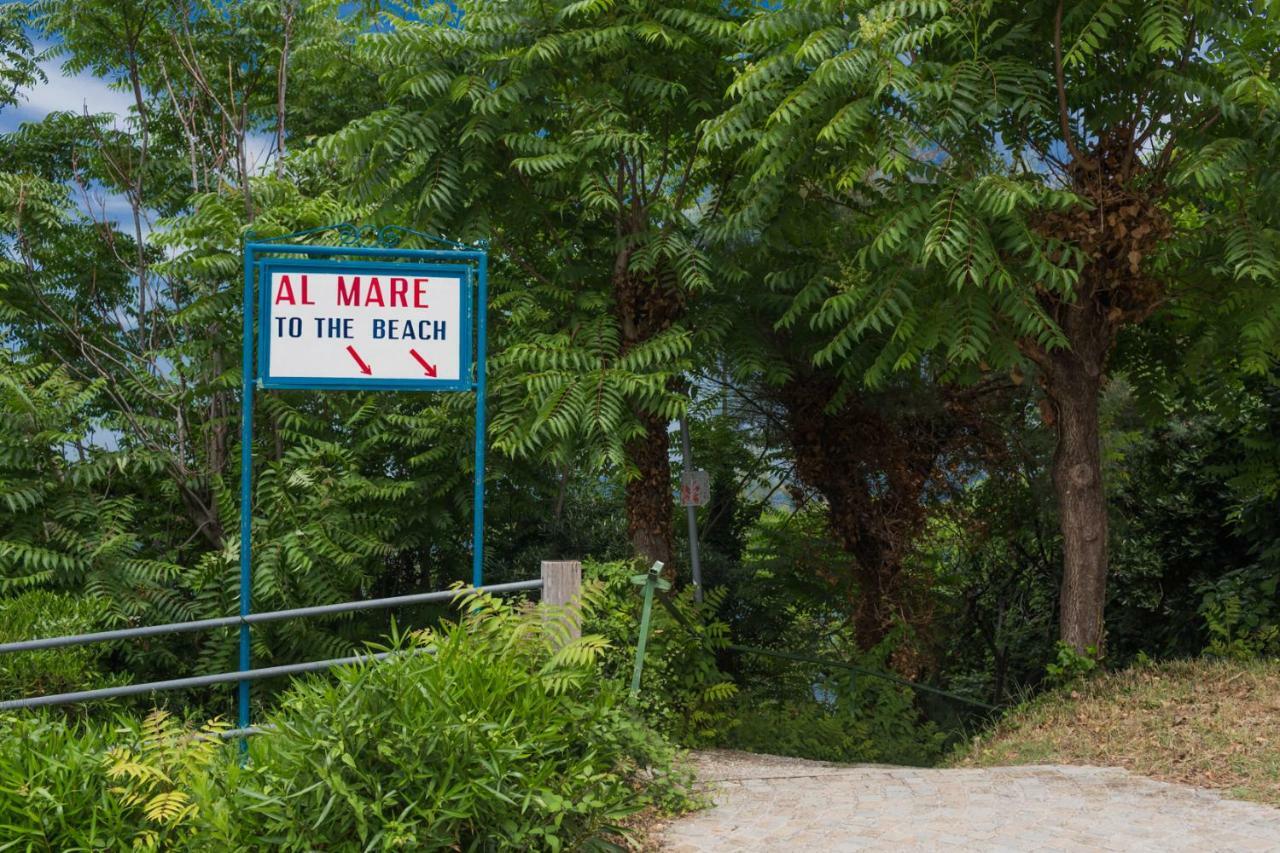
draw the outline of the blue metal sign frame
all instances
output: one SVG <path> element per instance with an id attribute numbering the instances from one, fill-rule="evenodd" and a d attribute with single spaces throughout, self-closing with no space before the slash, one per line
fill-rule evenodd
<path id="1" fill-rule="evenodd" d="M 245 617 L 252 613 L 252 566 L 251 559 L 253 406 L 255 389 L 271 387 L 351 390 L 475 391 L 476 397 L 474 453 L 472 586 L 483 586 L 484 492 L 485 462 L 488 245 L 474 247 L 398 226 L 373 227 L 342 223 L 267 238 L 247 232 L 243 249 L 243 308 L 240 540 L 240 616 Z M 384 380 L 358 381 L 302 379 L 298 384 L 263 383 L 270 348 L 263 347 L 259 372 L 255 369 L 254 352 L 255 321 L 254 310 L 255 278 L 275 266 L 331 268 L 340 259 L 360 259 L 343 263 L 343 270 L 382 265 L 396 270 L 431 269 L 450 275 L 465 271 L 463 311 L 467 333 L 463 353 L 463 370 L 472 357 L 470 336 L 474 325 L 474 358 L 470 380 L 463 375 L 459 380 Z M 239 672 L 251 670 L 250 626 L 242 621 L 239 636 Z M 242 729 L 250 720 L 250 681 L 239 681 L 237 718 Z M 398 246 L 405 236 L 448 247 L 441 249 L 405 249 Z M 304 238 L 335 232 L 340 246 L 301 242 Z M 315 262 L 318 257 L 330 259 L 328 265 Z M 261 306 L 265 318 L 267 293 Z M 475 300 L 469 299 L 474 281 Z"/>
<path id="2" fill-rule="evenodd" d="M 258 261 L 258 282 L 267 282 L 274 271 L 328 271 L 338 269 L 345 273 L 357 274 L 374 273 L 428 274 L 459 279 L 462 330 L 460 344 L 460 363 L 464 372 L 457 380 L 424 378 L 420 379 L 357 379 L 297 377 L 272 377 L 270 367 L 270 334 L 259 334 L 258 339 L 258 370 L 260 387 L 270 389 L 441 391 L 472 391 L 475 386 L 471 378 L 465 374 L 472 361 L 472 329 L 474 322 L 471 296 L 472 284 L 472 266 L 459 264 L 384 263 L 358 263 L 275 258 Z M 271 294 L 268 288 L 259 288 L 260 317 L 264 320 L 270 315 Z"/>

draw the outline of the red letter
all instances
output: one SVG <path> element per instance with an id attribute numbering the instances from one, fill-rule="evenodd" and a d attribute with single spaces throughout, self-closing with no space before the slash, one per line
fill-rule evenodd
<path id="1" fill-rule="evenodd" d="M 424 284 L 431 280 L 427 278 L 414 278 L 414 308 L 428 308 L 429 306 L 425 301 Z"/>
<path id="2" fill-rule="evenodd" d="M 360 304 L 360 276 L 353 276 L 350 290 L 347 289 L 344 275 L 338 275 L 338 282 L 337 305 L 353 305 L 358 307 Z"/>
<path id="3" fill-rule="evenodd" d="M 312 305 L 317 304 L 313 301 L 309 300 L 308 291 L 308 278 L 307 274 L 302 274 L 301 278 L 302 304 L 307 305 Z"/>
<path id="4" fill-rule="evenodd" d="M 385 303 L 378 277 L 370 277 L 365 297 L 365 306 L 376 304 L 381 307 L 385 307 Z"/>
<path id="5" fill-rule="evenodd" d="M 397 300 L 398 298 L 400 307 L 407 307 L 407 298 L 408 280 L 405 278 L 396 278 L 394 277 L 390 279 L 390 307 L 397 307 Z"/>
<path id="6" fill-rule="evenodd" d="M 279 288 L 275 298 L 275 304 L 278 305 L 286 302 L 291 305 L 296 303 L 290 280 L 288 275 L 283 275 L 280 279 Z"/>

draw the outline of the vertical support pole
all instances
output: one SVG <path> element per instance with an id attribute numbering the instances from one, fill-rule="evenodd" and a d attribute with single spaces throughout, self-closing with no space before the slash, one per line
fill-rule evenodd
<path id="1" fill-rule="evenodd" d="M 630 688 L 630 699 L 635 700 L 639 695 L 644 659 L 651 622 L 653 598 L 655 589 L 669 589 L 670 583 L 660 578 L 664 563 L 656 561 L 645 575 L 632 576 L 631 580 L 635 584 L 643 586 L 643 603 L 632 678 Z"/>
<path id="2" fill-rule="evenodd" d="M 475 383 L 476 398 L 474 483 L 473 504 L 473 557 L 472 586 L 477 587 L 483 586 L 483 558 L 486 428 L 486 365 L 487 343 L 487 290 L 488 254 L 486 245 L 478 262 L 476 362 Z"/>
<path id="3" fill-rule="evenodd" d="M 253 300 L 254 296 L 254 254 L 246 237 L 244 252 L 244 277 L 242 355 L 242 410 L 240 508 L 240 614 L 242 619 L 251 613 L 252 576 L 251 571 L 252 465 L 254 370 L 253 352 L 254 332 Z M 243 729 L 250 725 L 250 682 L 242 679 L 238 684 L 238 727 Z M 250 627 L 242 620 L 239 631 L 239 672 L 248 671 L 251 667 Z M 242 749 L 247 747 L 247 742 L 242 741 Z"/>
<path id="4" fill-rule="evenodd" d="M 567 630 L 567 639 L 578 639 L 581 635 L 581 616 L 580 603 L 582 580 L 582 562 L 576 561 L 541 561 L 542 593 L 542 603 L 558 610 L 555 615 L 563 617 Z"/>
<path id="5" fill-rule="evenodd" d="M 697 508 L 693 506 L 686 506 L 691 567 L 695 601 L 700 603 L 703 599 L 703 589 L 699 542 L 697 524 Z M 683 470 L 690 471 L 694 469 L 690 437 L 686 416 L 682 415 L 679 420 L 682 445 L 682 462 Z"/>

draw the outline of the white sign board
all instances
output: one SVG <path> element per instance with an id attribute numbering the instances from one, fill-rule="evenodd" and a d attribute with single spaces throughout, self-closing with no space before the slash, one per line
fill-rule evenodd
<path id="1" fill-rule="evenodd" d="M 267 260 L 260 265 L 259 286 L 261 290 L 260 371 L 263 387 L 285 388 L 470 390 L 471 349 L 470 276 L 468 267 L 418 264 Z"/>
<path id="2" fill-rule="evenodd" d="M 686 506 L 703 506 L 710 502 L 710 483 L 708 471 L 695 469 L 682 472 L 681 479 L 681 505 Z"/>

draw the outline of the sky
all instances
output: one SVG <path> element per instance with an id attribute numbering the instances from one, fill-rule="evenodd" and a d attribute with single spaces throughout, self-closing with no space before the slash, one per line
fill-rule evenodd
<path id="1" fill-rule="evenodd" d="M 107 112 L 122 116 L 127 114 L 133 96 L 124 92 L 111 89 L 106 81 L 85 73 L 74 76 L 65 75 L 60 68 L 61 59 L 45 59 L 40 65 L 48 79 L 46 83 L 25 91 L 17 106 L 0 111 L 0 132 L 8 132 L 16 129 L 22 122 L 39 121 L 51 112 L 60 111 L 82 112 L 87 107 L 93 113 Z M 48 45 L 38 45 L 36 49 L 44 49 Z"/>
<path id="2" fill-rule="evenodd" d="M 39 63 L 47 81 L 22 92 L 17 105 L 0 110 L 0 134 L 16 130 L 24 122 L 39 122 L 52 112 L 64 111 L 114 114 L 121 123 L 125 120 L 133 103 L 133 93 L 112 88 L 109 81 L 86 72 L 74 75 L 67 74 L 61 69 L 62 58 L 49 58 Z M 126 199 L 121 195 L 99 192 L 87 205 L 82 197 L 76 201 L 96 218 L 105 218 L 132 232 L 131 210 Z M 255 134 L 248 139 L 249 157 L 261 170 L 267 166 L 273 142 L 269 134 Z M 35 47 L 38 52 L 48 49 L 49 43 L 36 41 Z M 150 231 L 150 223 L 144 223 L 144 230 Z"/>
<path id="3" fill-rule="evenodd" d="M 83 112 L 86 107 L 93 113 L 112 113 L 121 117 L 127 115 L 132 98 L 124 92 L 111 89 L 106 81 L 86 73 L 73 76 L 62 73 L 60 59 L 46 59 L 39 64 L 48 81 L 20 93 L 17 105 L 0 110 L 0 134 L 16 130 L 23 122 L 38 122 L 50 113 L 61 111 Z M 131 223 L 131 212 L 125 197 L 102 192 L 92 200 L 92 215 L 114 221 L 120 226 Z M 37 51 L 47 48 L 47 44 L 36 43 Z M 86 206 L 83 199 L 77 198 L 82 207 Z"/>

